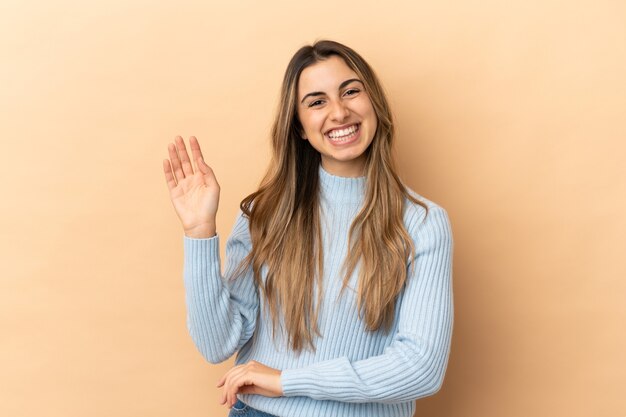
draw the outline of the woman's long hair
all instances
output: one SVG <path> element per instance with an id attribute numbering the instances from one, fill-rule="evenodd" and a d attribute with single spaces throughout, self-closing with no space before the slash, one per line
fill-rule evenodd
<path id="1" fill-rule="evenodd" d="M 394 128 L 391 112 L 383 90 L 373 70 L 361 56 L 351 49 L 334 41 L 322 40 L 298 50 L 289 63 L 284 76 L 277 115 L 272 127 L 271 135 L 273 152 L 271 164 L 258 190 L 242 200 L 240 207 L 249 220 L 252 249 L 240 266 L 239 271 L 252 267 L 256 283 L 266 301 L 275 333 L 278 322 L 286 327 L 289 344 L 294 351 L 299 351 L 306 347 L 314 349 L 313 334 L 320 335 L 317 324 L 318 310 L 322 295 L 321 291 L 323 256 L 319 204 L 319 166 L 322 156 L 300 134 L 302 128 L 296 112 L 298 83 L 301 72 L 306 68 L 331 56 L 339 56 L 358 75 L 373 105 L 378 121 L 374 138 L 366 153 L 366 192 L 363 206 L 351 225 L 349 234 L 348 255 L 344 262 L 343 292 L 351 275 L 359 264 L 358 295 L 358 311 L 368 330 L 390 329 L 394 318 L 395 302 L 407 279 L 407 262 L 414 253 L 414 244 L 403 224 L 403 211 L 406 199 L 427 208 L 424 203 L 411 196 L 397 175 L 392 155 Z M 261 277 L 263 268 L 267 272 L 265 283 Z M 312 300 L 315 286 L 317 291 L 316 301 Z"/>

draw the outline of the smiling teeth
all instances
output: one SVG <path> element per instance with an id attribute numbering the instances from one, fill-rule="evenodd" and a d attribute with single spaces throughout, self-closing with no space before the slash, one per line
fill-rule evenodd
<path id="1" fill-rule="evenodd" d="M 357 125 L 353 125 L 345 129 L 334 130 L 329 133 L 328 134 L 329 137 L 335 139 L 341 139 L 352 134 L 352 133 L 356 132 L 357 128 Z"/>

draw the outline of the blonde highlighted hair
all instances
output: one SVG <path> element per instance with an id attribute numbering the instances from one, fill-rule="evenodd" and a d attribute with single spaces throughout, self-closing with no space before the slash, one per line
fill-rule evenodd
<path id="1" fill-rule="evenodd" d="M 290 346 L 295 352 L 307 348 L 316 349 L 313 343 L 314 335 L 320 335 L 317 324 L 318 310 L 322 295 L 321 289 L 323 258 L 319 208 L 319 166 L 322 156 L 306 141 L 301 139 L 302 127 L 297 115 L 297 92 L 299 77 L 304 69 L 331 56 L 339 56 L 358 75 L 371 101 L 378 120 L 375 136 L 366 153 L 366 192 L 363 206 L 350 227 L 348 255 L 344 262 L 343 292 L 351 275 L 359 264 L 357 295 L 359 313 L 369 331 L 381 329 L 388 331 L 393 323 L 396 300 L 407 279 L 407 262 L 414 253 L 414 243 L 403 225 L 403 211 L 406 199 L 427 208 L 426 205 L 409 194 L 397 175 L 392 155 L 394 125 L 386 96 L 373 70 L 362 57 L 349 47 L 330 40 L 320 40 L 297 51 L 288 64 L 283 80 L 278 111 L 271 132 L 273 154 L 270 166 L 257 191 L 242 200 L 240 207 L 249 220 L 252 249 L 240 266 L 239 271 L 251 267 L 261 296 L 265 297 L 275 333 L 281 313 Z M 264 282 L 261 277 L 263 265 L 268 271 Z M 313 300 L 313 287 L 317 286 L 317 300 Z"/>

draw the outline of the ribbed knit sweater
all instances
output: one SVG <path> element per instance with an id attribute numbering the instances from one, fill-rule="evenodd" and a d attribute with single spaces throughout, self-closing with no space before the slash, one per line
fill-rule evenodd
<path id="1" fill-rule="evenodd" d="M 241 260 L 250 252 L 251 244 L 247 219 L 240 211 L 226 246 L 226 268 L 222 275 L 219 252 L 219 236 L 203 239 L 184 237 L 184 280 L 186 292 L 188 330 L 199 351 L 211 363 L 223 362 L 237 352 L 236 365 L 254 360 L 281 371 L 282 397 L 273 398 L 249 394 L 238 394 L 239 399 L 255 408 L 278 416 L 299 417 L 339 416 L 344 417 L 409 417 L 413 415 L 416 399 L 434 394 L 441 387 L 448 361 L 453 323 L 452 267 L 453 240 L 447 212 L 437 204 L 411 191 L 430 208 L 427 216 L 424 208 L 407 200 L 403 221 L 416 247 L 415 256 L 407 261 L 407 269 L 413 262 L 414 268 L 397 300 L 392 331 L 368 331 L 357 310 L 357 269 L 352 276 L 348 288 L 340 295 L 343 280 L 342 266 L 347 253 L 349 227 L 364 202 L 366 177 L 348 178 L 331 175 L 320 166 L 320 201 L 324 256 L 323 273 L 323 298 L 319 311 L 318 324 L 322 337 L 314 337 L 315 351 L 304 350 L 298 354 L 289 349 L 285 335 L 278 330 L 274 341 L 264 301 L 255 286 L 251 270 L 234 280 L 230 280 Z"/>

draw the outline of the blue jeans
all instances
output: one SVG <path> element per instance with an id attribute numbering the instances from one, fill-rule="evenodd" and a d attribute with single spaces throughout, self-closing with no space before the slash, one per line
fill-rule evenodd
<path id="1" fill-rule="evenodd" d="M 276 417 L 276 416 L 261 411 L 253 408 L 238 399 L 236 403 L 231 407 L 228 417 L 236 417 L 240 416 L 251 417 Z"/>

